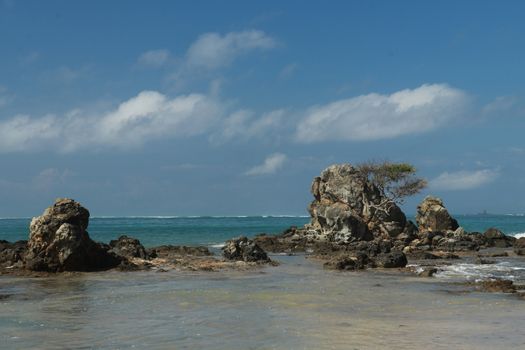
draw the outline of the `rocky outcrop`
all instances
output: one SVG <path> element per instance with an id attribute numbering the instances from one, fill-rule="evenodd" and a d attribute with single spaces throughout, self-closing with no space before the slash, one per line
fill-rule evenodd
<path id="1" fill-rule="evenodd" d="M 403 233 L 407 224 L 406 216 L 395 203 L 384 204 L 386 200 L 378 188 L 371 183 L 359 170 L 349 164 L 332 165 L 324 170 L 320 177 L 316 177 L 312 184 L 311 189 L 314 199 L 308 207 L 311 217 L 311 223 L 305 227 L 309 241 L 327 241 L 342 244 L 358 241 L 369 241 L 379 237 L 388 238 L 395 237 Z"/>
<path id="2" fill-rule="evenodd" d="M 111 248 L 109 252 L 128 259 L 132 258 L 136 258 L 147 259 L 148 257 L 146 250 L 139 240 L 125 235 L 121 235 L 117 240 L 111 240 L 109 244 Z"/>
<path id="3" fill-rule="evenodd" d="M 41 216 L 33 218 L 30 225 L 30 235 L 27 245 L 27 252 L 25 258 L 26 268 L 30 270 L 55 272 L 64 271 L 88 271 L 110 269 L 120 264 L 121 259 L 117 256 L 108 252 L 109 246 L 91 240 L 87 231 L 89 220 L 89 211 L 73 200 L 69 199 L 57 199 L 53 205 L 45 210 Z"/>
<path id="4" fill-rule="evenodd" d="M 243 236 L 227 241 L 224 247 L 222 248 L 223 252 L 223 257 L 228 260 L 236 261 L 253 262 L 270 262 L 269 258 L 265 251 L 261 248 L 252 240 L 250 240 L 246 237 Z"/>
<path id="5" fill-rule="evenodd" d="M 458 222 L 450 215 L 444 205 L 442 200 L 436 197 L 427 196 L 417 208 L 416 221 L 420 232 L 431 231 L 443 232 L 450 231 L 454 231 L 459 228 Z"/>

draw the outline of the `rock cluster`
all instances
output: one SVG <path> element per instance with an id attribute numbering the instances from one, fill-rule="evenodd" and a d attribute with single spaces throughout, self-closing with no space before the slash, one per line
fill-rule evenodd
<path id="1" fill-rule="evenodd" d="M 71 199 L 58 199 L 51 207 L 47 208 L 41 216 L 33 218 L 30 225 L 30 233 L 29 240 L 12 243 L 5 241 L 0 241 L 0 272 L 19 273 L 26 271 L 48 272 L 79 271 L 95 271 L 116 268 L 127 271 L 152 268 L 180 268 L 194 270 L 213 270 L 228 267 L 240 267 L 231 262 L 215 259 L 207 247 L 192 247 L 167 245 L 146 249 L 137 239 L 123 235 L 107 244 L 96 242 L 90 238 L 87 230 L 89 222 L 89 211 L 78 203 Z M 253 242 L 244 238 L 236 241 L 237 252 L 232 251 L 229 258 L 246 262 L 266 262 L 270 261 L 265 252 Z M 246 268 L 251 265 L 247 263 Z"/>

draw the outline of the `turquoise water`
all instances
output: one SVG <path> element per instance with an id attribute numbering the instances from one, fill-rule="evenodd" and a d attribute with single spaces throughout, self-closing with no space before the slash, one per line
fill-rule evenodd
<path id="1" fill-rule="evenodd" d="M 137 238 L 146 246 L 151 246 L 165 244 L 184 245 L 204 245 L 211 246 L 219 244 L 230 238 L 241 235 L 252 236 L 259 233 L 278 233 L 293 225 L 301 226 L 309 221 L 309 217 L 286 217 L 255 216 L 251 217 L 146 217 L 94 218 L 90 220 L 89 232 L 92 238 L 98 241 L 108 242 L 122 234 L 126 234 Z M 477 231 L 482 232 L 490 227 L 496 227 L 508 234 L 513 235 L 525 233 L 525 216 L 495 215 L 487 215 L 485 216 L 456 216 L 460 224 L 468 231 Z M 0 219 L 0 239 L 12 241 L 27 239 L 30 218 L 21 219 Z"/>

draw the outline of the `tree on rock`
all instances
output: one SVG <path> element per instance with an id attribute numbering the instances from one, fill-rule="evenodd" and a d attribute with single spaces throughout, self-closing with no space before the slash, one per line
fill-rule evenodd
<path id="1" fill-rule="evenodd" d="M 402 204 L 406 197 L 414 195 L 418 193 L 427 186 L 427 180 L 416 176 L 417 169 L 412 165 L 407 163 L 393 163 L 388 161 L 378 162 L 370 162 L 361 163 L 357 165 L 357 169 L 368 182 L 376 187 L 381 193 L 383 197 L 379 203 L 374 205 L 375 209 L 382 211 L 389 211 L 392 204 Z"/>

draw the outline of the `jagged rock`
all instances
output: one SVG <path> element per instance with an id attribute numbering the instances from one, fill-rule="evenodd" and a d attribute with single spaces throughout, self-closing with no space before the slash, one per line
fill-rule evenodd
<path id="1" fill-rule="evenodd" d="M 314 179 L 311 189 L 314 199 L 308 207 L 312 219 L 310 224 L 305 227 L 310 234 L 310 239 L 345 244 L 356 241 L 369 241 L 379 237 L 388 238 L 395 237 L 403 233 L 407 224 L 406 217 L 399 207 L 393 203 L 389 206 L 388 210 L 381 210 L 377 209 L 385 199 L 377 187 L 372 184 L 355 168 L 349 164 L 331 165 L 322 172 L 320 177 Z"/>
<path id="2" fill-rule="evenodd" d="M 393 251 L 385 254 L 381 254 L 375 257 L 375 262 L 378 267 L 389 268 L 399 268 L 404 267 L 408 264 L 406 255 L 402 252 L 397 251 Z"/>
<path id="3" fill-rule="evenodd" d="M 254 237 L 253 240 L 257 245 L 267 252 L 280 253 L 289 253 L 304 252 L 307 250 L 308 242 L 305 230 L 292 226 L 281 233 L 277 235 L 260 234 Z"/>
<path id="4" fill-rule="evenodd" d="M 89 220 L 89 211 L 73 200 L 69 199 L 57 199 L 53 205 L 45 210 L 42 216 L 33 218 L 30 225 L 30 235 L 27 245 L 27 252 L 25 258 L 26 268 L 30 270 L 55 272 L 62 271 L 89 271 L 113 268 L 120 264 L 121 259 L 115 255 L 108 252 L 109 246 L 91 240 L 87 231 Z"/>
<path id="5" fill-rule="evenodd" d="M 151 258 L 159 258 L 171 260 L 174 259 L 179 258 L 182 256 L 209 256 L 213 255 L 206 246 L 197 246 L 193 247 L 185 246 L 161 245 L 163 246 L 158 246 L 147 249 L 147 255 Z"/>
<path id="6" fill-rule="evenodd" d="M 25 254 L 27 249 L 27 241 L 19 241 L 12 243 L 4 240 L 0 240 L 0 265 L 5 267 L 12 266 L 18 263 L 22 263 Z"/>
<path id="7" fill-rule="evenodd" d="M 514 242 L 514 252 L 518 255 L 523 256 L 521 255 L 525 255 L 525 237 L 521 237 Z"/>
<path id="8" fill-rule="evenodd" d="M 223 252 L 223 257 L 229 260 L 251 262 L 271 262 L 267 255 L 265 251 L 261 248 L 253 241 L 248 239 L 247 237 L 242 236 L 237 238 L 227 241 L 224 247 L 222 248 Z"/>
<path id="9" fill-rule="evenodd" d="M 111 240 L 109 244 L 111 248 L 110 252 L 114 253 L 119 256 L 127 258 L 136 258 L 147 259 L 148 255 L 144 247 L 139 240 L 125 235 L 121 235 L 117 240 Z"/>
<path id="10" fill-rule="evenodd" d="M 427 196 L 417 208 L 416 221 L 420 232 L 429 231 L 455 231 L 459 226 L 457 221 L 452 217 L 450 215 L 444 206 L 442 200 L 436 197 Z"/>
<path id="11" fill-rule="evenodd" d="M 512 247 L 516 238 L 509 236 L 505 235 L 504 233 L 499 230 L 495 228 L 489 228 L 483 233 L 483 237 L 485 238 L 487 246 L 491 247 L 495 247 L 502 248 Z"/>

